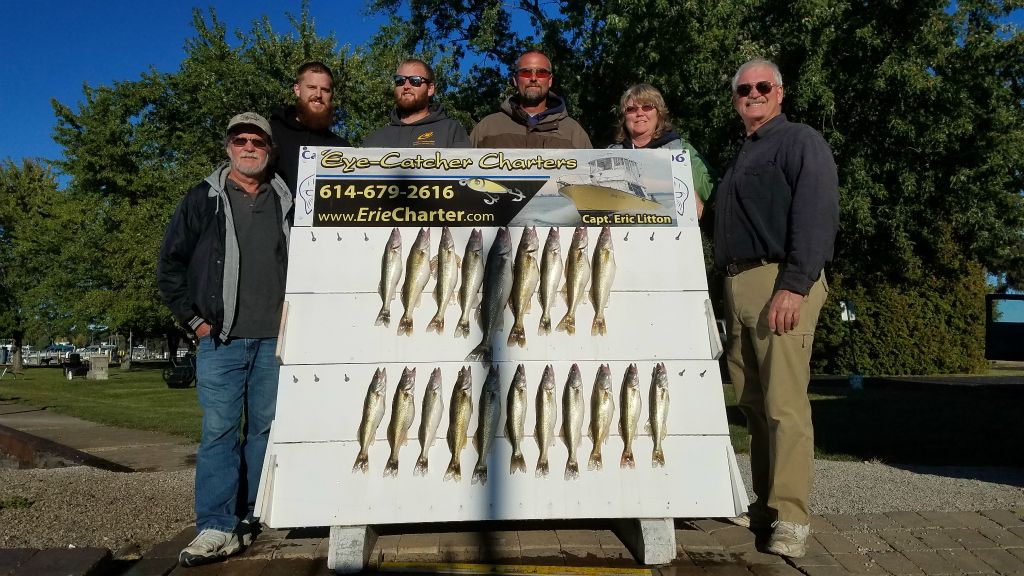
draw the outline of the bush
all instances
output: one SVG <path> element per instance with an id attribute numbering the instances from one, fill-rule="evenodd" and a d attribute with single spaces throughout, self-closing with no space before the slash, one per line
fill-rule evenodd
<path id="1" fill-rule="evenodd" d="M 982 372 L 987 366 L 984 356 L 985 295 L 988 291 L 983 268 L 970 262 L 959 274 L 923 276 L 923 280 L 915 283 L 861 283 L 852 278 L 837 277 L 831 280 L 829 297 L 819 321 L 812 367 L 815 373 L 858 373 L 868 375 L 901 375 Z M 852 300 L 856 307 L 856 320 L 853 324 L 852 345 L 850 323 L 841 321 L 839 303 L 843 300 Z"/>

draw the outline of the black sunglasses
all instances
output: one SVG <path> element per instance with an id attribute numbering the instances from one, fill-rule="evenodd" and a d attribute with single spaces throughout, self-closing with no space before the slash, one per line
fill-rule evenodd
<path id="1" fill-rule="evenodd" d="M 419 87 L 426 83 L 427 85 L 432 81 L 422 76 L 416 75 L 405 76 L 396 74 L 393 77 L 395 87 L 402 87 L 407 81 L 414 87 Z"/>
<path id="2" fill-rule="evenodd" d="M 236 136 L 231 139 L 229 143 L 238 148 L 244 148 L 247 142 L 251 142 L 254 148 L 259 149 L 265 149 L 268 147 L 268 143 L 264 139 L 257 137 L 250 138 L 248 137 Z"/>
<path id="3" fill-rule="evenodd" d="M 756 88 L 759 94 L 764 95 L 770 94 L 773 88 L 782 85 L 767 81 L 760 81 L 752 84 L 747 83 L 736 85 L 735 92 L 739 97 L 747 97 L 752 91 L 752 89 Z"/>

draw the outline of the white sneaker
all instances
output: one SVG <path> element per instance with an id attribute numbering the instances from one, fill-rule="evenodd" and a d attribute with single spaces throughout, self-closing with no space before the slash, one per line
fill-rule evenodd
<path id="1" fill-rule="evenodd" d="M 236 554 L 241 550 L 241 544 L 237 535 L 233 533 L 220 531 L 215 529 L 204 529 L 199 534 L 189 545 L 179 553 L 179 564 L 184 567 L 190 567 L 208 563 Z"/>
<path id="2" fill-rule="evenodd" d="M 778 521 L 773 524 L 774 530 L 766 546 L 767 552 L 781 556 L 796 558 L 803 557 L 806 553 L 806 540 L 810 533 L 810 525 L 784 521 Z"/>
<path id="3" fill-rule="evenodd" d="M 727 521 L 735 525 L 750 529 L 755 531 L 766 530 L 772 527 L 772 523 L 770 519 L 766 514 L 756 509 L 753 513 L 749 512 L 742 512 L 739 516 L 728 518 Z"/>

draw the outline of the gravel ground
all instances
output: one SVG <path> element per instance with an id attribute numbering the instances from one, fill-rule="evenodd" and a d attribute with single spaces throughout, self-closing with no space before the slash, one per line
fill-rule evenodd
<path id="1" fill-rule="evenodd" d="M 143 551 L 158 542 L 168 539 L 193 522 L 193 471 L 124 474 L 107 472 L 85 467 L 45 470 L 0 470 L 0 548 L 90 546 L 106 547 L 114 551 L 136 545 Z M 853 513 L 904 510 L 970 510 L 1003 509 L 1024 505 L 1024 468 L 898 468 L 875 462 L 845 462 L 817 461 L 812 505 L 816 513 Z M 741 471 L 749 487 L 749 460 L 742 455 L 739 459 Z"/>

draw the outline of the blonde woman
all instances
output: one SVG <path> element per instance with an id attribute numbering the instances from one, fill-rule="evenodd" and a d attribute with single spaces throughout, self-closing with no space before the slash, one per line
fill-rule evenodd
<path id="1" fill-rule="evenodd" d="M 701 215 L 704 203 L 714 194 L 714 184 L 705 161 L 699 153 L 674 130 L 664 98 L 658 89 L 649 84 L 644 83 L 631 86 L 622 95 L 619 108 L 620 118 L 617 130 L 616 142 L 608 148 L 627 149 L 650 149 L 659 148 L 688 150 L 691 160 L 693 181 L 697 195 L 698 217 Z"/>

